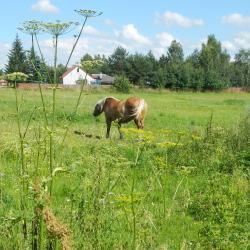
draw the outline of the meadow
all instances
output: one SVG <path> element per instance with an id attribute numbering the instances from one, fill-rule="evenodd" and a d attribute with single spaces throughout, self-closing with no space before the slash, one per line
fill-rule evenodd
<path id="1" fill-rule="evenodd" d="M 202 93 L 135 90 L 130 95 L 117 93 L 112 90 L 84 89 L 78 111 L 73 113 L 80 90 L 74 89 L 58 89 L 56 94 L 55 111 L 53 116 L 53 90 L 43 90 L 45 107 L 43 107 L 39 90 L 17 90 L 18 107 L 16 107 L 15 89 L 0 89 L 0 249 L 249 249 L 249 214 L 250 208 L 249 195 L 250 137 L 250 93 Z M 100 99 L 106 96 L 114 96 L 122 99 L 132 95 L 138 95 L 147 101 L 149 109 L 145 122 L 145 131 L 136 130 L 133 122 L 124 126 L 125 139 L 120 141 L 115 123 L 111 130 L 111 140 L 104 139 L 106 127 L 103 116 L 97 119 L 92 116 L 94 105 Z M 50 136 L 53 136 L 53 153 L 50 152 Z M 49 126 L 45 122 L 43 108 L 46 109 Z M 25 135 L 20 145 L 19 130 Z M 54 129 L 51 133 L 50 123 L 54 118 Z"/>

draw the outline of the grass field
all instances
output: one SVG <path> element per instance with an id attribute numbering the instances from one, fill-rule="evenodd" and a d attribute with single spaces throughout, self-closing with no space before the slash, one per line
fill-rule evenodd
<path id="1" fill-rule="evenodd" d="M 45 124 L 40 95 L 38 90 L 18 90 L 19 112 L 21 132 L 24 133 L 28 124 L 26 135 L 23 141 L 23 154 L 22 156 L 18 130 L 15 94 L 14 89 L 0 89 L 0 215 L 0 249 L 62 249 L 107 249 L 247 249 L 249 245 L 249 205 L 250 127 L 249 115 L 250 105 L 250 95 L 246 93 L 209 93 L 138 91 L 129 95 L 138 95 L 145 98 L 149 106 L 149 111 L 145 121 L 145 133 L 132 129 L 135 125 L 131 123 L 124 126 L 125 140 L 119 140 L 115 123 L 111 130 L 112 140 L 104 140 L 106 127 L 103 116 L 97 119 L 93 118 L 92 114 L 95 103 L 106 95 L 125 99 L 128 95 L 100 90 L 85 90 L 77 114 L 72 114 L 80 91 L 60 89 L 56 92 L 55 130 L 51 133 L 52 107 L 52 90 L 43 90 L 49 126 Z M 50 156 L 50 140 L 53 136 L 53 151 Z M 92 138 L 76 134 L 75 131 L 91 135 Z M 94 138 L 102 135 L 102 140 Z"/>

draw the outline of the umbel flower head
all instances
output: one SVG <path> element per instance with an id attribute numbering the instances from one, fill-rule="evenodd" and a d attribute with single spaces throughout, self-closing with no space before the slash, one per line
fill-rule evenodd
<path id="1" fill-rule="evenodd" d="M 75 12 L 82 16 L 84 16 L 86 18 L 94 17 L 102 15 L 103 12 L 91 10 L 79 9 L 80 10 L 75 10 Z"/>
<path id="2" fill-rule="evenodd" d="M 51 22 L 43 23 L 42 25 L 44 29 L 44 31 L 48 33 L 53 35 L 54 36 L 59 36 L 69 32 L 75 28 L 79 23 L 77 22 L 62 22 L 58 20 L 57 21 L 53 23 Z"/>
<path id="3" fill-rule="evenodd" d="M 33 20 L 29 20 L 31 21 L 26 21 L 22 23 L 22 27 L 20 27 L 17 29 L 25 33 L 33 35 L 36 35 L 43 30 L 43 25 L 41 21 Z"/>

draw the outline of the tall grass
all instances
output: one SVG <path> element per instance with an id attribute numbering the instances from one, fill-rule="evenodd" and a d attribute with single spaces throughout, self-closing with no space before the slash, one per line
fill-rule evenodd
<path id="1" fill-rule="evenodd" d="M 50 168 L 50 129 L 47 124 L 51 125 L 53 117 L 51 103 L 52 91 L 24 91 L 13 89 L 14 97 L 8 94 L 10 90 L 1 93 L 2 106 L 4 111 L 0 111 L 3 120 L 0 124 L 2 142 L 0 146 L 0 154 L 1 172 L 5 175 L 1 178 L 0 249 L 23 249 L 27 248 L 40 249 L 50 248 L 97 249 L 200 249 L 208 247 L 212 249 L 237 249 L 238 246 L 247 247 L 247 223 L 249 204 L 248 197 L 250 120 L 248 116 L 232 126 L 218 125 L 218 117 L 215 110 L 212 120 L 210 114 L 205 114 L 204 123 L 199 128 L 187 126 L 183 117 L 182 130 L 175 128 L 175 122 L 170 129 L 167 122 L 168 113 L 163 117 L 158 108 L 152 105 L 146 121 L 147 129 L 143 132 L 132 129 L 128 126 L 124 128 L 125 140 L 121 141 L 116 138 L 117 134 L 110 140 L 90 138 L 74 134 L 74 130 L 90 129 L 89 133 L 98 134 L 104 128 L 103 120 L 95 121 L 86 114 L 103 93 L 98 92 L 90 95 L 85 95 L 85 109 L 80 111 L 81 117 L 76 114 L 69 119 L 67 115 L 73 113 L 77 100 L 71 101 L 76 92 L 64 90 L 58 90 L 55 113 L 53 138 L 54 148 L 52 174 Z M 166 102 L 165 96 L 144 93 L 152 104 L 156 97 L 162 99 L 162 103 Z M 200 119 L 194 106 L 193 111 L 193 119 Z M 50 195 L 50 183 L 53 178 L 53 199 Z M 34 96 L 41 96 L 42 92 L 43 102 L 38 102 Z M 23 198 L 25 202 L 25 207 L 18 207 Z M 185 93 L 176 97 L 186 99 Z M 193 98 L 204 98 L 203 93 Z M 18 123 L 12 127 L 14 117 Z M 20 178 L 21 188 L 15 180 Z M 70 108 L 64 105 L 70 100 Z M 23 174 L 21 158 L 23 162 L 25 174 Z M 26 220 L 26 235 L 23 226 Z M 227 114 L 227 109 L 223 106 L 222 110 Z M 232 98 L 227 95 L 219 98 Z M 47 123 L 45 119 L 44 110 L 46 111 Z M 15 116 L 11 116 L 10 112 L 15 112 Z M 9 105 L 7 111 L 4 106 Z"/>

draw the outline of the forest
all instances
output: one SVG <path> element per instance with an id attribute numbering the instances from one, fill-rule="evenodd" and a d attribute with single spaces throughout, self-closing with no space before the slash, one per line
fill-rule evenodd
<path id="1" fill-rule="evenodd" d="M 189 56 L 184 56 L 182 44 L 174 40 L 166 50 L 166 54 L 163 54 L 160 58 L 156 58 L 150 50 L 147 54 L 129 53 L 124 47 L 117 47 L 110 56 L 84 54 L 81 59 L 82 66 L 86 62 L 96 60 L 102 62 L 98 64 L 94 63 L 92 67 L 88 68 L 88 73 L 104 73 L 113 76 L 124 76 L 129 79 L 130 83 L 141 87 L 162 88 L 166 88 L 176 90 L 185 89 L 198 90 L 218 90 L 233 87 L 239 87 L 248 90 L 250 87 L 250 50 L 240 49 L 232 58 L 227 51 L 223 49 L 220 41 L 213 35 L 209 35 L 206 43 L 203 43 L 200 50 L 196 49 Z M 0 70 L 0 78 L 4 78 L 4 74 L 16 72 L 21 72 L 28 75 L 28 82 L 42 82 L 37 72 L 41 72 L 45 77 L 43 82 L 49 82 L 47 75 L 53 78 L 53 68 L 38 56 L 34 50 L 24 50 L 21 40 L 17 36 L 8 55 L 8 62 L 4 69 Z M 60 81 L 60 76 L 67 70 L 63 64 L 58 64 L 58 81 Z M 36 69 L 34 69 L 34 65 L 29 62 L 34 61 Z M 46 70 L 49 74 L 45 74 Z"/>

